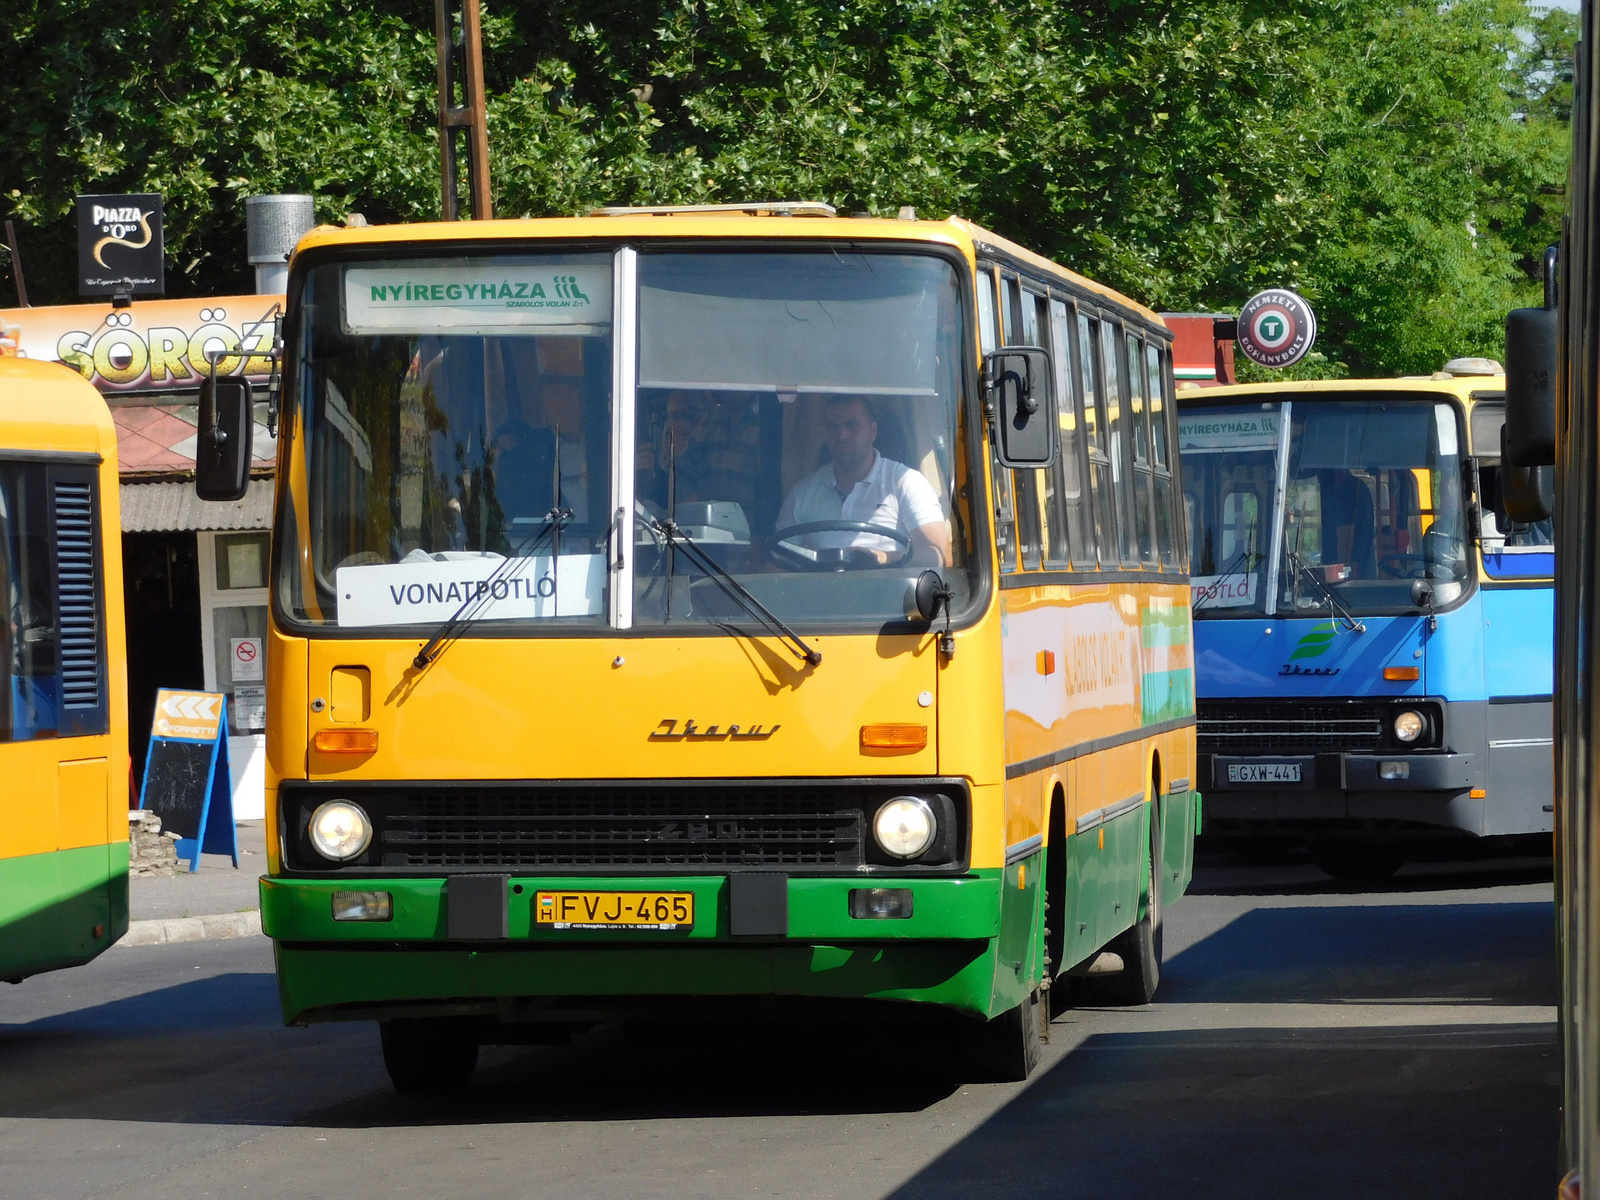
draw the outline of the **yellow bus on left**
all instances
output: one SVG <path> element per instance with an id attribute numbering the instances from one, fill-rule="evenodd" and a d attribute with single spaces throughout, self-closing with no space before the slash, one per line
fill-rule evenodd
<path id="1" fill-rule="evenodd" d="M 0 980 L 16 983 L 33 974 L 87 963 L 121 937 L 128 927 L 128 740 L 116 436 L 107 403 L 79 374 L 62 365 L 0 356 Z"/>

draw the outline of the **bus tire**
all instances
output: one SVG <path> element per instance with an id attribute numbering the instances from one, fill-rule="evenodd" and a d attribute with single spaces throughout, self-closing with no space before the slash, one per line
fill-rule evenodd
<path id="1" fill-rule="evenodd" d="M 1037 1065 L 1041 1054 L 1041 1024 L 1045 998 L 1035 989 L 1016 1007 L 975 1028 L 969 1027 L 965 1041 L 965 1055 L 969 1072 L 984 1082 L 1024 1082 Z"/>
<path id="2" fill-rule="evenodd" d="M 477 1066 L 479 1043 L 470 1025 L 459 1020 L 447 1018 L 389 1020 L 380 1023 L 380 1035 L 385 1066 L 396 1091 L 410 1095 L 433 1095 L 454 1093 L 465 1090 Z"/>
<path id="3" fill-rule="evenodd" d="M 1153 802 L 1149 807 L 1151 817 L 1146 876 L 1146 902 L 1144 916 L 1131 928 L 1114 938 L 1106 948 L 1121 957 L 1125 968 L 1121 972 L 1093 982 L 1098 997 L 1111 1004 L 1133 1006 L 1147 1004 L 1153 1000 L 1159 983 L 1162 957 L 1162 928 L 1160 894 L 1160 874 L 1156 867 L 1160 854 L 1160 824 L 1158 807 Z"/>

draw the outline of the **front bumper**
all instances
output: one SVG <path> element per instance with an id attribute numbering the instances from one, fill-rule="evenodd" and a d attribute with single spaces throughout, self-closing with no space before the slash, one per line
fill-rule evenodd
<path id="1" fill-rule="evenodd" d="M 261 882 L 263 929 L 275 942 L 283 1014 L 288 1023 L 448 1012 L 493 1012 L 511 1001 L 542 997 L 615 997 L 775 995 L 921 1000 L 987 1015 L 994 1003 L 996 950 L 1001 929 L 1002 871 L 993 870 L 940 879 L 788 878 L 786 933 L 742 938 L 732 931 L 728 876 L 632 878 L 510 877 L 504 937 L 451 940 L 449 936 L 449 881 L 445 878 L 310 880 L 264 877 Z M 539 890 L 693 892 L 696 925 L 688 931 L 552 929 L 532 921 L 532 900 Z M 852 887 L 904 887 L 914 894 L 910 918 L 880 920 L 851 918 L 848 897 Z M 334 922 L 331 893 L 351 889 L 388 891 L 393 898 L 393 918 L 385 922 Z"/>
<path id="2" fill-rule="evenodd" d="M 1472 793 L 1480 786 L 1477 757 L 1458 753 L 1364 755 L 1327 753 L 1301 756 L 1211 756 L 1207 797 L 1208 833 L 1274 833 L 1316 836 L 1340 831 L 1401 836 L 1482 832 L 1484 799 Z M 1273 767 L 1284 763 L 1300 767 L 1300 782 L 1246 782 L 1230 777 L 1229 767 Z M 1403 766 L 1403 778 L 1385 778 L 1385 763 Z M 1390 766 L 1388 775 L 1401 774 Z"/>
<path id="3" fill-rule="evenodd" d="M 1245 794 L 1344 791 L 1404 792 L 1455 792 L 1469 790 L 1475 783 L 1475 759 L 1472 753 L 1384 754 L 1322 753 L 1313 755 L 1211 756 L 1208 797 L 1228 792 Z M 1247 768 L 1268 768 L 1291 765 L 1299 774 L 1299 783 L 1277 781 L 1269 783 L 1242 781 L 1235 776 L 1249 773 Z M 1390 764 L 1398 764 L 1399 770 L 1384 769 Z"/>

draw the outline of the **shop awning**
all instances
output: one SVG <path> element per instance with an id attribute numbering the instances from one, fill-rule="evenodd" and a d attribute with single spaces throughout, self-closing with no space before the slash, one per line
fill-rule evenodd
<path id="1" fill-rule="evenodd" d="M 120 487 L 121 525 L 123 533 L 192 530 L 261 530 L 271 527 L 273 484 L 271 479 L 250 480 L 245 498 L 235 502 L 210 502 L 197 499 L 192 481 L 123 482 Z"/>

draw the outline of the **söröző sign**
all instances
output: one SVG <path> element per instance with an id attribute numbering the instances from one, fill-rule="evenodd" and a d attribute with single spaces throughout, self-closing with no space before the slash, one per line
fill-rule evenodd
<path id="1" fill-rule="evenodd" d="M 1309 304 L 1297 294 L 1286 289 L 1269 289 L 1252 297 L 1242 309 L 1238 321 L 1237 343 L 1247 358 L 1261 366 L 1283 369 L 1299 361 L 1313 348 L 1317 330 L 1315 316 Z"/>

